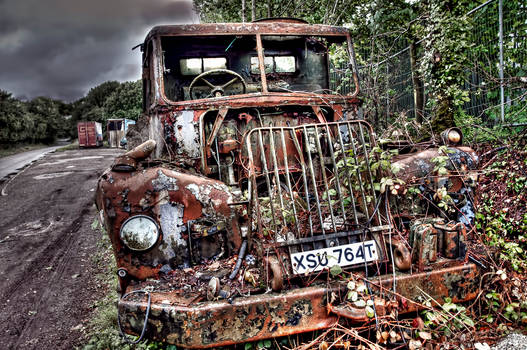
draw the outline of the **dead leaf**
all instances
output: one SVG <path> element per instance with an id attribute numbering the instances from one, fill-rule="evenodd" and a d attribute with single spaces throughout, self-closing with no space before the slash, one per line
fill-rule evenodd
<path id="1" fill-rule="evenodd" d="M 419 337 L 424 340 L 428 340 L 432 339 L 432 337 L 431 333 L 423 331 L 420 331 L 419 333 Z"/>
<path id="2" fill-rule="evenodd" d="M 417 328 L 415 329 L 422 330 L 424 327 L 424 322 L 420 317 L 416 317 L 412 322 L 412 327 Z"/>
<path id="3" fill-rule="evenodd" d="M 420 349 L 422 348 L 422 344 L 421 341 L 412 339 L 408 342 L 408 346 L 409 350 L 415 350 Z"/>

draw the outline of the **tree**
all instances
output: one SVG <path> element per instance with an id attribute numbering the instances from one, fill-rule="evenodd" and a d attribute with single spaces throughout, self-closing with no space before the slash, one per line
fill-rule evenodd
<path id="1" fill-rule="evenodd" d="M 276 17 L 292 14 L 311 23 L 346 25 L 352 33 L 361 72 L 361 85 L 365 116 L 377 126 L 384 127 L 391 123 L 389 119 L 394 112 L 390 106 L 397 106 L 399 97 L 407 93 L 412 94 L 418 122 L 430 121 L 430 115 L 436 131 L 454 124 L 454 119 L 467 97 L 467 92 L 463 90 L 464 74 L 463 68 L 467 66 L 470 45 L 469 36 L 471 28 L 470 21 L 465 14 L 484 0 L 400 0 L 388 1 L 372 0 L 358 1 L 321 0 L 289 1 L 269 0 L 255 3 L 256 18 L 260 18 L 270 14 Z M 202 20 L 206 22 L 231 22 L 240 21 L 240 0 L 193 0 Z M 424 109 L 425 99 L 428 105 Z M 413 50 L 405 50 L 411 46 Z M 382 116 L 386 119 L 381 123 Z"/>
<path id="2" fill-rule="evenodd" d="M 259 19 L 269 17 L 275 17 L 294 16 L 305 20 L 311 23 L 338 24 L 343 23 L 343 14 L 362 3 L 360 0 L 341 1 L 337 0 L 314 0 L 296 1 L 294 0 L 285 2 L 278 0 L 257 1 L 251 0 L 251 20 Z M 243 18 L 242 13 L 242 0 L 194 0 L 194 6 L 200 17 L 203 22 L 242 22 Z"/>
<path id="3" fill-rule="evenodd" d="M 10 93 L 0 90 L 0 143 L 5 145 L 26 142 L 41 142 L 50 143 L 54 141 L 57 136 L 63 136 L 67 135 L 68 129 L 68 125 L 61 112 L 67 111 L 68 107 L 64 102 L 46 97 L 38 97 L 28 102 L 24 102 L 12 97 Z"/>
<path id="4" fill-rule="evenodd" d="M 104 113 L 106 119 L 114 118 L 119 119 L 124 118 L 136 120 L 138 119 L 142 112 L 142 83 L 140 79 L 134 82 L 124 82 L 109 95 L 104 104 Z"/>
<path id="5" fill-rule="evenodd" d="M 27 109 L 34 122 L 34 127 L 32 137 L 33 141 L 42 141 L 48 143 L 50 143 L 54 141 L 60 131 L 65 127 L 64 123 L 65 121 L 59 111 L 60 103 L 48 97 L 37 97 L 27 103 Z"/>
<path id="6" fill-rule="evenodd" d="M 90 105 L 94 107 L 103 107 L 106 100 L 111 94 L 113 92 L 120 86 L 120 83 L 116 81 L 107 81 L 95 87 L 91 88 L 86 97 L 86 102 Z"/>
<path id="7" fill-rule="evenodd" d="M 26 106 L 20 101 L 13 98 L 11 94 L 4 90 L 0 90 L 0 143 L 7 144 L 25 141 L 30 136 L 33 125 L 31 118 L 27 114 Z"/>
<path id="8" fill-rule="evenodd" d="M 421 71 L 424 78 L 425 88 L 430 94 L 432 105 L 432 115 L 431 124 L 434 132 L 438 133 L 447 128 L 455 125 L 454 119 L 457 114 L 461 112 L 461 107 L 468 98 L 468 92 L 462 88 L 465 80 L 464 68 L 468 66 L 468 49 L 470 45 L 469 35 L 471 30 L 471 24 L 466 14 L 469 1 L 453 1 L 447 0 L 437 1 L 426 0 L 422 5 L 425 16 L 424 24 L 426 36 L 423 41 L 423 54 L 421 58 Z"/>
<path id="9" fill-rule="evenodd" d="M 106 101 L 121 84 L 116 81 L 108 81 L 90 89 L 86 96 L 76 101 L 72 105 L 72 111 L 71 126 L 73 135 L 76 135 L 76 125 L 78 121 L 96 121 L 105 124 L 106 116 L 104 106 Z"/>

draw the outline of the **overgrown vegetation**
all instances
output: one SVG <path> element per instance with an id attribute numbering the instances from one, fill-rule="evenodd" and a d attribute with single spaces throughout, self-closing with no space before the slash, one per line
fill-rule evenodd
<path id="1" fill-rule="evenodd" d="M 92 259 L 94 264 L 98 267 L 99 272 L 96 277 L 97 283 L 102 285 L 107 292 L 103 297 L 94 303 L 94 316 L 91 320 L 88 326 L 88 338 L 86 344 L 79 349 L 85 350 L 98 350 L 119 349 L 128 350 L 155 350 L 159 349 L 176 350 L 174 346 L 168 346 L 162 343 L 145 340 L 137 344 L 129 344 L 124 341 L 119 332 L 117 322 L 116 304 L 118 300 L 118 295 L 116 290 L 117 280 L 115 260 L 112 253 L 111 244 L 107 234 L 96 217 L 92 224 L 92 229 L 101 235 L 97 245 L 97 250 Z"/>
<path id="2" fill-rule="evenodd" d="M 481 178 L 481 188 L 479 208 L 477 216 L 477 228 L 485 234 L 484 239 L 487 244 L 497 249 L 497 259 L 503 266 L 517 272 L 524 272 L 527 268 L 527 210 L 525 204 L 527 200 L 527 146 L 518 142 L 496 153 L 486 167 Z"/>
<path id="3" fill-rule="evenodd" d="M 193 0 L 203 22 L 234 22 L 268 17 L 293 16 L 308 22 L 347 26 L 351 31 L 360 68 L 364 116 L 380 131 L 394 123 L 402 113 L 407 121 L 415 120 L 424 127 L 419 134 L 430 136 L 430 128 L 437 134 L 449 126 L 485 125 L 490 127 L 500 121 L 499 71 L 498 18 L 498 1 L 490 2 L 473 13 L 469 12 L 483 4 L 485 0 L 439 1 L 418 0 L 410 1 L 363 1 L 355 0 L 342 2 L 333 0 L 284 1 L 273 0 L 262 2 L 242 0 L 228 0 L 220 2 L 213 0 Z M 506 123 L 526 123 L 527 119 L 525 104 L 526 64 L 527 60 L 524 35 L 527 29 L 526 4 L 520 1 L 504 1 L 503 5 L 504 21 L 504 79 Z M 340 66 L 340 71 L 348 71 L 345 66 Z"/>

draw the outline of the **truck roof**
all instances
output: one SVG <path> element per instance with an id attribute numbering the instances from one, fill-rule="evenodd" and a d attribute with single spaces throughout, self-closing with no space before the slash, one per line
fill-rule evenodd
<path id="1" fill-rule="evenodd" d="M 267 35 L 278 35 L 282 34 L 286 35 L 319 36 L 346 36 L 350 32 L 344 27 L 315 24 L 316 25 L 304 23 L 298 20 L 290 19 L 270 19 L 257 22 L 243 23 L 214 23 L 194 24 L 172 25 L 162 25 L 152 28 L 146 37 L 145 42 L 153 37 L 160 36 L 192 36 L 201 35 L 205 36 L 209 35 L 213 36 L 218 35 L 252 35 L 256 34 Z"/>

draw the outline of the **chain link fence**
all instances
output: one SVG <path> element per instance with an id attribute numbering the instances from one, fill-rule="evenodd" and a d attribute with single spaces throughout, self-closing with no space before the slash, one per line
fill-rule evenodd
<path id="1" fill-rule="evenodd" d="M 510 123 L 527 122 L 527 1 L 490 0 L 467 13 L 473 21 L 473 27 L 469 49 L 469 57 L 470 65 L 465 68 L 466 73 L 464 87 L 469 93 L 469 100 L 463 106 L 465 113 L 488 126 L 501 122 Z M 396 117 L 416 118 L 415 103 L 416 95 L 420 90 L 426 106 L 427 94 L 422 86 L 414 86 L 420 81 L 411 79 L 417 72 L 412 69 L 412 57 L 417 60 L 420 52 L 403 40 L 399 39 L 389 50 L 395 54 L 384 57 L 370 49 L 357 52 L 361 82 L 361 96 L 365 99 L 364 106 L 365 117 L 379 127 L 388 126 Z M 339 86 L 341 93 L 350 90 L 348 86 Z M 425 107 L 423 113 L 425 117 L 430 117 L 430 111 Z M 334 75 L 343 69 L 336 69 Z M 504 57 L 500 61 L 500 51 Z M 500 36 L 500 25 L 503 31 Z"/>
<path id="2" fill-rule="evenodd" d="M 465 104 L 464 109 L 469 115 L 481 118 L 484 123 L 488 125 L 499 122 L 512 123 L 519 121 L 525 117 L 526 94 L 527 80 L 527 2 L 521 1 L 493 0 L 484 4 L 471 13 L 474 22 L 473 41 L 473 46 L 470 50 L 471 67 L 467 67 L 467 77 L 464 88 L 469 91 L 470 100 Z M 500 24 L 502 28 L 502 35 L 500 35 Z"/>

